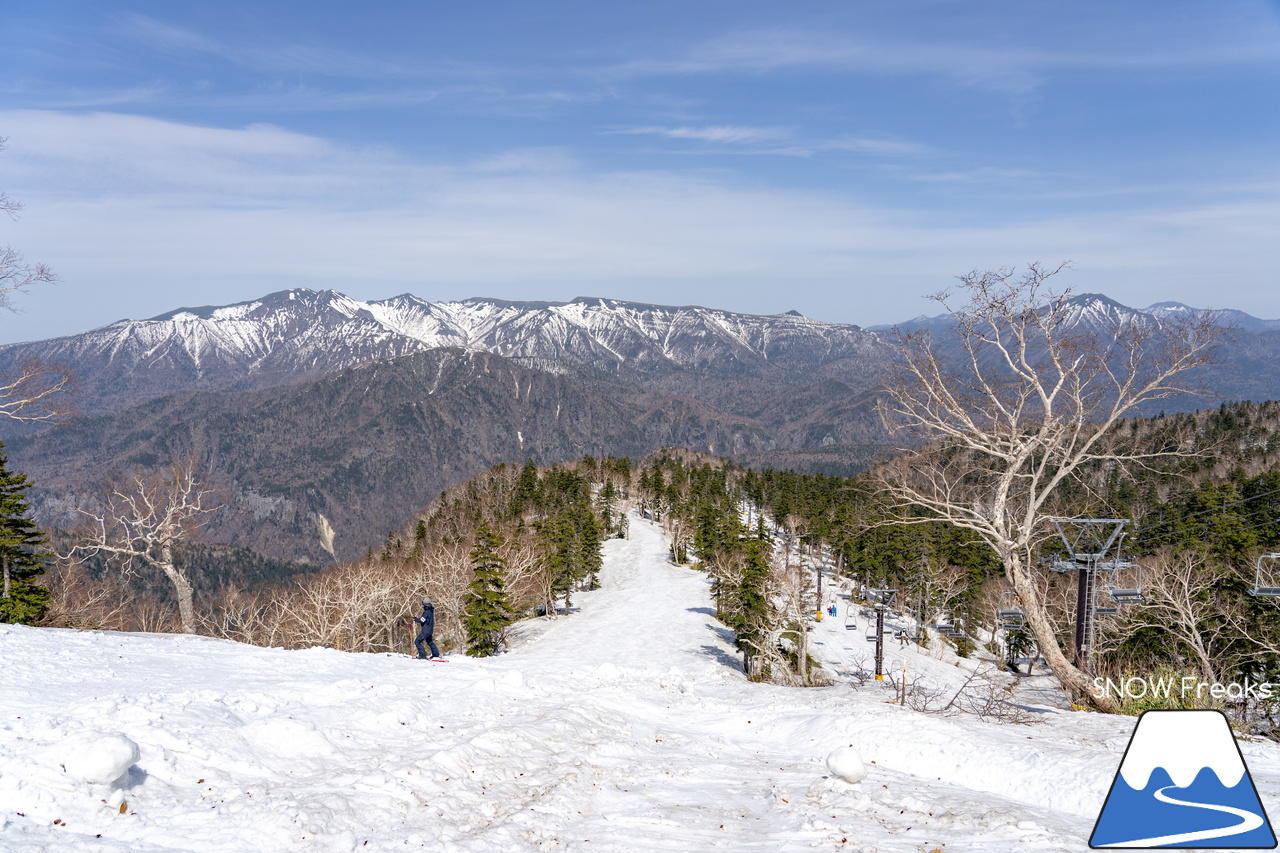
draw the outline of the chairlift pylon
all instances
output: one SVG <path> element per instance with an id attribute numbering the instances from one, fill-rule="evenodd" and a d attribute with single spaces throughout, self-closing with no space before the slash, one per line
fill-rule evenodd
<path id="1" fill-rule="evenodd" d="M 872 588 L 868 590 L 870 600 L 872 601 L 876 609 L 884 609 L 891 608 L 897 592 L 897 589 L 881 588 Z"/>

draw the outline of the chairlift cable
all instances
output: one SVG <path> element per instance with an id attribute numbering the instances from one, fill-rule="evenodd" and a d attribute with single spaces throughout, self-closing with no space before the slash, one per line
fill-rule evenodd
<path id="1" fill-rule="evenodd" d="M 1187 528 L 1184 532 L 1189 533 L 1194 533 L 1200 530 L 1206 531 L 1215 525 L 1218 522 L 1203 522 Z M 1268 507 L 1246 514 L 1233 517 L 1237 519 L 1245 519 L 1265 513 L 1274 513 L 1277 509 Z M 1267 522 L 1242 528 L 1234 532 L 1241 532 L 1271 525 L 1277 523 L 1277 519 Z"/>
<path id="2" fill-rule="evenodd" d="M 1223 510 L 1259 499 L 1280 493 L 1280 488 L 1270 491 L 1229 502 L 1216 507 L 1209 508 L 1175 518 L 1163 521 L 1149 527 L 1140 528 L 1143 533 L 1150 533 L 1151 531 L 1174 525 L 1189 518 L 1193 518 L 1202 515 Z"/>

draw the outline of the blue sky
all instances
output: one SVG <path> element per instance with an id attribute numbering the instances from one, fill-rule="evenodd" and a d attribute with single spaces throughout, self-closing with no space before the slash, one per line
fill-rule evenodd
<path id="1" fill-rule="evenodd" d="M 0 341 L 41 338 L 189 305 L 230 303 L 287 287 L 333 288 L 363 299 L 411 292 L 433 301 L 479 295 L 516 299 L 567 299 L 583 294 L 770 314 L 795 308 L 810 317 L 871 325 L 936 311 L 921 297 L 947 287 L 957 273 L 1035 261 L 1076 263 L 1061 283 L 1140 307 L 1165 298 L 1280 318 L 1275 257 L 1280 231 L 1280 5 L 1269 1 L 1000 2 L 921 0 L 874 2 L 349 2 L 42 2 L 0 12 L 7 43 L 0 60 L 0 188 L 27 203 L 19 222 L 0 221 L 0 240 L 57 269 L 63 283 L 18 297 L 22 313 L 0 317 Z"/>

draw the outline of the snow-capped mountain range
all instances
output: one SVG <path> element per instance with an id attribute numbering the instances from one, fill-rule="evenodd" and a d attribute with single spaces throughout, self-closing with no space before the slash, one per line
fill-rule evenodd
<path id="1" fill-rule="evenodd" d="M 694 306 L 663 306 L 584 296 L 568 302 L 516 302 L 485 298 L 433 303 L 409 294 L 363 302 L 337 292 L 294 289 L 231 305 L 178 309 L 147 320 L 123 320 L 77 335 L 0 347 L 0 370 L 33 358 L 70 367 L 78 378 L 82 413 L 110 412 L 179 390 L 242 390 L 275 386 L 329 374 L 368 362 L 441 347 L 458 347 L 497 354 L 536 367 L 571 364 L 638 379 L 651 388 L 700 398 L 709 392 L 720 404 L 738 389 L 718 387 L 727 379 L 761 381 L 790 386 L 834 378 L 862 392 L 874 388 L 893 355 L 893 327 L 863 327 L 811 319 L 796 314 L 752 315 Z M 1082 294 L 1071 299 L 1072 323 L 1103 329 L 1123 318 L 1139 324 L 1157 322 L 1192 310 L 1178 302 L 1160 302 L 1140 312 L 1099 294 Z M 1280 320 L 1261 320 L 1236 310 L 1215 312 L 1244 333 L 1280 330 Z M 895 326 L 903 329 L 944 328 L 950 316 L 918 317 Z"/>
<path id="2" fill-rule="evenodd" d="M 1210 312 L 1218 321 L 1248 332 L 1260 332 L 1280 330 L 1280 319 L 1261 319 L 1236 309 L 1215 309 Z M 1196 309 L 1182 303 L 1170 301 L 1156 303 L 1145 309 L 1145 313 L 1161 319 L 1183 315 Z"/>
<path id="3" fill-rule="evenodd" d="M 493 464 L 532 458 L 546 465 L 590 453 L 640 456 L 662 446 L 679 446 L 778 467 L 866 465 L 894 443 L 874 407 L 875 395 L 897 352 L 895 334 L 788 314 L 749 315 L 693 306 L 669 307 L 590 297 L 562 303 L 478 299 L 433 303 L 409 295 L 363 302 L 335 292 L 297 289 L 234 305 L 179 309 L 145 321 L 122 320 L 79 335 L 0 347 L 0 371 L 32 358 L 72 369 L 80 419 L 42 432 L 0 421 L 11 462 L 34 478 L 43 523 L 65 524 L 77 495 L 112 471 L 186 454 L 200 459 L 234 493 L 236 506 L 218 520 L 220 538 L 279 557 L 324 559 L 313 532 L 322 519 L 336 532 L 340 555 L 360 554 L 442 490 Z M 1201 375 L 1207 395 L 1162 401 L 1169 412 L 1203 408 L 1230 399 L 1280 400 L 1280 333 L 1242 331 L 1216 367 Z M 1103 296 L 1087 294 L 1072 299 L 1072 323 L 1114 334 L 1116 319 L 1139 324 L 1161 322 L 1159 314 L 1132 310 Z"/>
<path id="4" fill-rule="evenodd" d="M 1069 298 L 1068 324 L 1082 324 L 1086 327 L 1114 327 L 1118 321 L 1145 323 L 1172 319 L 1202 310 L 1174 301 L 1157 302 L 1143 309 L 1135 309 L 1124 305 L 1102 294 L 1086 293 Z M 1235 309 L 1208 309 L 1214 320 L 1238 330 L 1253 333 L 1280 330 L 1280 319 L 1271 320 L 1261 319 Z M 896 328 L 909 329 L 944 329 L 952 324 L 952 314 L 922 315 L 900 323 L 869 326 L 868 331 L 887 331 Z"/>
<path id="5" fill-rule="evenodd" d="M 749 375 L 785 380 L 826 370 L 855 379 L 884 356 L 881 337 L 852 325 L 815 321 L 793 313 L 773 316 L 748 315 L 693 306 L 671 307 L 586 297 L 567 302 L 513 302 L 484 298 L 432 303 L 407 294 L 383 300 L 359 301 L 333 291 L 294 289 L 235 305 L 179 309 L 148 320 L 122 320 L 79 335 L 0 347 L 0 367 L 31 357 L 72 368 L 85 392 L 81 404 L 84 412 L 110 411 L 179 389 L 238 390 L 271 386 L 331 373 L 357 364 L 440 347 L 461 347 L 544 364 L 566 362 L 605 371 L 644 374 L 696 371 L 724 376 Z"/>

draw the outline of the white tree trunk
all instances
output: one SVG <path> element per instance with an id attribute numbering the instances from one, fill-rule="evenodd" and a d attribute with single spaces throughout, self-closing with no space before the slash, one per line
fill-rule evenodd
<path id="1" fill-rule="evenodd" d="M 193 588 L 187 577 L 174 565 L 171 548 L 166 545 L 161 550 L 161 558 L 157 564 L 173 584 L 178 602 L 181 625 L 184 633 L 193 634 L 197 633 L 193 601 Z"/>

